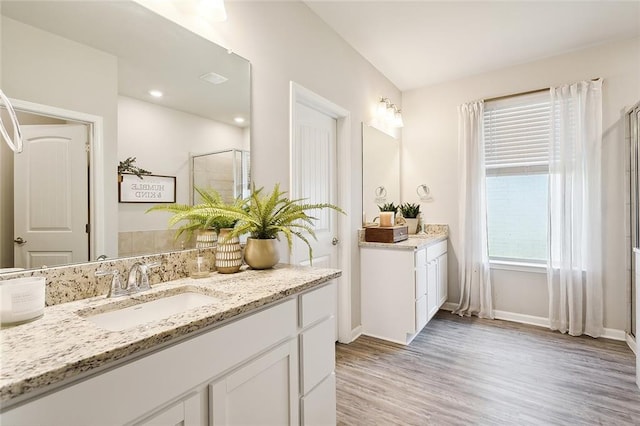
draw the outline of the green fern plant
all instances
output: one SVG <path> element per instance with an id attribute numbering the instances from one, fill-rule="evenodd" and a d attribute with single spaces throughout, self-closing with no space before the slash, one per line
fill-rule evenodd
<path id="1" fill-rule="evenodd" d="M 233 228 L 238 220 L 222 215 L 210 214 L 211 209 L 215 209 L 226 206 L 241 208 L 244 203 L 243 199 L 237 199 L 233 204 L 227 205 L 218 192 L 212 189 L 206 189 L 194 188 L 201 198 L 201 202 L 195 205 L 183 204 L 168 204 L 155 206 L 147 210 L 147 213 L 153 211 L 167 211 L 174 214 L 169 220 L 169 227 L 172 227 L 181 222 L 186 222 L 177 228 L 176 239 L 185 232 L 189 238 L 197 230 L 215 229 L 219 234 L 220 229 L 227 228 Z"/>
<path id="2" fill-rule="evenodd" d="M 248 234 L 254 239 L 279 239 L 280 233 L 284 234 L 290 251 L 293 245 L 293 238 L 297 237 L 305 243 L 309 249 L 309 257 L 312 258 L 312 249 L 307 234 L 316 239 L 313 224 L 316 218 L 306 213 L 318 209 L 329 208 L 344 214 L 343 210 L 333 204 L 325 203 L 308 204 L 302 199 L 291 200 L 286 196 L 286 192 L 280 190 L 277 183 L 271 193 L 263 194 L 264 188 L 256 189 L 253 184 L 250 196 L 243 200 L 242 204 L 224 205 L 224 204 L 201 207 L 197 209 L 199 215 L 203 217 L 209 216 L 222 217 L 237 221 L 236 226 L 227 234 L 227 238 Z"/>

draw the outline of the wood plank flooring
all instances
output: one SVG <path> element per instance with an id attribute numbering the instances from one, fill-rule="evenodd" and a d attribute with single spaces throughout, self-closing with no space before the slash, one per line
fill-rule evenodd
<path id="1" fill-rule="evenodd" d="M 542 328 L 503 321 L 463 318 L 441 310 L 408 347 L 364 336 L 349 345 L 337 344 L 336 351 L 338 425 L 626 425 L 640 425 L 640 392 L 635 383 L 635 356 L 624 342 L 568 336 Z"/>

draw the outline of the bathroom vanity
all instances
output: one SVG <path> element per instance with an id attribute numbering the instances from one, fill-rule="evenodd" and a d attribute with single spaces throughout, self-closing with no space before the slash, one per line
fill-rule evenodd
<path id="1" fill-rule="evenodd" d="M 236 424 L 335 424 L 335 343 L 336 280 L 341 271 L 280 265 L 273 270 L 259 271 L 246 270 L 234 275 L 216 275 L 198 280 L 184 278 L 154 285 L 150 291 L 120 298 L 95 297 L 47 307 L 43 318 L 27 324 L 1 330 L 2 358 L 2 375 L 0 379 L 1 424 L 21 425 L 40 424 L 90 425 L 137 424 L 231 425 Z M 95 318 L 104 314 L 139 306 L 143 308 L 160 299 L 185 294 L 194 294 L 209 298 L 204 305 L 184 310 L 159 320 L 135 325 L 120 331 L 109 331 L 110 325 L 99 325 Z"/>
<path id="2" fill-rule="evenodd" d="M 380 243 L 360 242 L 362 313 L 362 332 L 366 335 L 402 344 L 409 344 L 447 300 L 447 231 L 440 231 L 421 236 L 410 236 L 408 240 L 396 243 Z"/>

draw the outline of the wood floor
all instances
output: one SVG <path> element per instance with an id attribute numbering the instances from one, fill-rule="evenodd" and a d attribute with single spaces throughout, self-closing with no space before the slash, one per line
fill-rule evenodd
<path id="1" fill-rule="evenodd" d="M 338 425 L 640 425 L 640 391 L 635 384 L 635 356 L 624 342 L 568 336 L 542 328 L 501 321 L 463 318 L 441 310 L 408 347 L 364 336 L 349 345 L 337 344 L 337 373 Z"/>

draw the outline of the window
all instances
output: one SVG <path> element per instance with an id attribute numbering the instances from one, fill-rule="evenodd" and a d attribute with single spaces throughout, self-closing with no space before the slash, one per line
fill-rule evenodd
<path id="1" fill-rule="evenodd" d="M 548 155 L 550 124 L 550 106 L 549 93 L 545 91 L 485 103 L 484 124 L 488 240 L 490 259 L 534 263 L 545 263 L 547 259 L 548 197 Z"/>

